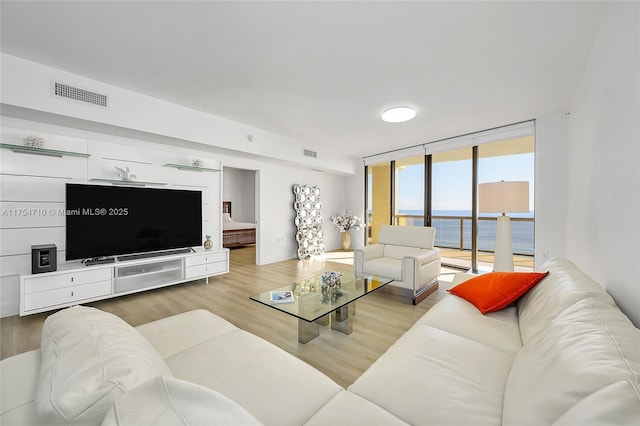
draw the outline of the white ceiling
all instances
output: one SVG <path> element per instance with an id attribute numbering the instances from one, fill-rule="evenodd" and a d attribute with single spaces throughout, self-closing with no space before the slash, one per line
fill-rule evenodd
<path id="1" fill-rule="evenodd" d="M 378 2 L 267 2 L 154 2 L 13 2 L 1 1 L 1 51 L 7 53 L 294 138 L 311 145 L 331 147 L 343 154 L 363 156 L 530 119 L 568 107 L 606 6 L 601 2 L 481 2 Z M 399 124 L 383 123 L 379 117 L 384 109 L 397 104 L 414 106 L 419 115 L 412 121 Z"/>

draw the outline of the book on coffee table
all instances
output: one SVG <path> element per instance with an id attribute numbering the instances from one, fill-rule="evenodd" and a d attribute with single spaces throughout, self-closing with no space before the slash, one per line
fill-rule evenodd
<path id="1" fill-rule="evenodd" d="M 293 303 L 295 300 L 293 293 L 293 291 L 285 290 L 287 291 L 274 291 L 270 292 L 270 302 L 273 303 Z"/>

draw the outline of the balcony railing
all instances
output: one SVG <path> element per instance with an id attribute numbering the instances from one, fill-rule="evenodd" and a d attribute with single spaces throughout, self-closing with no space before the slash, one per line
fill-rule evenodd
<path id="1" fill-rule="evenodd" d="M 432 224 L 436 229 L 436 246 L 446 248 L 462 250 L 471 250 L 471 216 L 447 216 L 433 215 Z M 517 255 L 534 256 L 534 218 L 515 218 L 511 217 L 511 227 L 513 252 Z M 496 217 L 479 217 L 478 234 L 478 251 L 494 252 L 495 248 L 496 222 Z M 394 215 L 394 224 L 404 226 L 424 226 L 424 215 L 403 215 Z"/>

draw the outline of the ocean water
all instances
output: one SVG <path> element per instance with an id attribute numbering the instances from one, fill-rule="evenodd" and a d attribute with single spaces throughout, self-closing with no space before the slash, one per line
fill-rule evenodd
<path id="1" fill-rule="evenodd" d="M 440 216 L 448 216 L 467 217 L 462 220 L 463 248 L 471 250 L 471 211 L 457 210 L 433 210 L 432 224 L 436 229 L 436 245 L 440 247 L 455 248 L 460 248 L 460 219 L 454 219 L 436 218 Z M 534 221 L 515 221 L 511 220 L 512 247 L 514 254 L 534 255 Z M 480 251 L 495 251 L 496 220 L 481 220 L 478 226 L 478 247 Z M 406 219 L 409 226 L 424 226 L 423 218 Z M 423 210 L 399 210 L 400 214 L 423 216 Z M 528 218 L 533 219 L 533 212 L 517 214 L 519 213 L 508 214 L 512 218 Z M 496 218 L 497 214 L 480 214 L 480 218 Z"/>

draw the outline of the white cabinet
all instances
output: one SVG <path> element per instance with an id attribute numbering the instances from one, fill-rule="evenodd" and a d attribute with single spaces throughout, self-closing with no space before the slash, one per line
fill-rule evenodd
<path id="1" fill-rule="evenodd" d="M 228 272 L 228 250 L 222 251 L 214 251 L 189 257 L 185 259 L 186 263 L 186 279 L 194 279 Z"/>
<path id="2" fill-rule="evenodd" d="M 111 264 L 88 266 L 77 264 L 69 266 L 64 264 L 62 269 L 54 272 L 31 275 L 20 276 L 20 315 L 27 315 L 121 295 L 138 292 L 204 278 L 208 281 L 208 277 L 229 272 L 229 253 L 227 249 L 183 254 L 179 254 L 126 261 L 117 261 Z"/>
<path id="3" fill-rule="evenodd" d="M 114 293 L 119 294 L 128 293 L 184 281 L 184 258 L 177 258 L 179 259 L 159 260 L 125 266 L 115 266 Z"/>
<path id="4" fill-rule="evenodd" d="M 112 269 L 108 268 L 98 269 L 73 270 L 68 272 L 55 272 L 21 277 L 21 303 L 20 314 L 39 312 L 90 300 L 95 300 L 111 294 L 112 290 Z"/>

